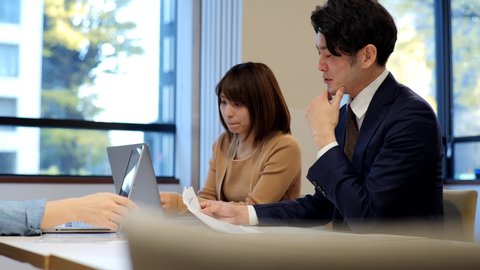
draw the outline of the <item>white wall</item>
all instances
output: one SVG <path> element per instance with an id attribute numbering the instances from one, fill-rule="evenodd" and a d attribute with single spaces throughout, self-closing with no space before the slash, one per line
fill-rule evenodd
<path id="1" fill-rule="evenodd" d="M 315 47 L 315 33 L 310 22 L 310 14 L 321 1 L 317 0 L 304 0 L 300 1 L 282 0 L 243 0 L 243 26 L 242 61 L 263 62 L 271 68 L 278 80 L 292 115 L 292 133 L 300 142 L 302 153 L 302 175 L 304 180 L 302 184 L 302 193 L 313 193 L 313 187 L 305 177 L 307 170 L 314 161 L 316 150 L 307 124 L 304 116 L 307 104 L 311 99 L 325 89 L 320 73 L 317 69 L 318 52 Z"/>

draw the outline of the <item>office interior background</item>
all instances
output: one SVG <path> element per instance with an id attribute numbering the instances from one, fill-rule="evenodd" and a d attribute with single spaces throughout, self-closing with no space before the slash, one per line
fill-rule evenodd
<path id="1" fill-rule="evenodd" d="M 278 79 L 292 114 L 292 133 L 301 142 L 303 177 L 315 157 L 315 150 L 304 115 L 308 101 L 325 88 L 317 67 L 318 55 L 314 45 L 315 35 L 310 23 L 310 12 L 323 0 L 231 0 L 164 0 L 152 1 L 130 0 L 1 0 L 0 8 L 0 199 L 15 200 L 38 198 L 56 199 L 87 194 L 100 191 L 114 191 L 105 148 L 111 145 L 147 142 L 150 146 L 160 189 L 179 191 L 185 186 L 201 187 L 207 172 L 212 143 L 223 130 L 218 118 L 215 85 L 227 69 L 240 62 L 249 61 L 262 62 L 271 67 Z M 480 3 L 475 0 L 380 0 L 395 18 L 399 32 L 396 48 L 387 65 L 396 78 L 416 91 L 430 103 L 438 115 L 445 141 L 445 160 L 444 173 L 446 188 L 479 189 L 480 177 L 480 43 Z M 314 192 L 312 187 L 304 177 L 302 193 Z M 476 240 L 480 240 L 480 229 L 476 226 Z"/>

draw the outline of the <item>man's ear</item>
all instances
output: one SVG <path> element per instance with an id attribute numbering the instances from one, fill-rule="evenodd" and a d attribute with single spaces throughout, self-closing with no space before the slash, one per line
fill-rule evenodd
<path id="1" fill-rule="evenodd" d="M 367 44 L 361 51 L 361 56 L 360 54 L 361 59 L 361 63 L 362 67 L 367 68 L 375 64 L 377 56 L 377 47 L 372 44 Z"/>

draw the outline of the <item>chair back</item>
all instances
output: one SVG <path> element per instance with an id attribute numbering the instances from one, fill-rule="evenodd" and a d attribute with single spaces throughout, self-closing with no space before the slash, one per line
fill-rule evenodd
<path id="1" fill-rule="evenodd" d="M 454 245 L 449 241 L 420 237 L 380 234 L 358 234 L 323 231 L 311 228 L 277 227 L 257 227 L 264 233 L 230 234 L 215 231 L 200 222 L 186 222 L 155 213 L 138 212 L 137 215 L 131 216 L 123 226 L 128 241 L 131 269 L 150 270 L 206 269 L 211 270 L 239 270 L 252 269 L 275 270 L 312 269 L 334 269 L 338 270 L 357 269 L 423 270 L 428 269 L 472 269 L 472 265 L 480 265 L 480 246 L 470 242 L 458 242 Z"/>
<path id="2" fill-rule="evenodd" d="M 474 239 L 475 218 L 478 192 L 474 190 L 454 190 L 444 189 L 443 192 L 444 218 L 444 224 L 445 238 L 450 240 L 473 241 Z"/>

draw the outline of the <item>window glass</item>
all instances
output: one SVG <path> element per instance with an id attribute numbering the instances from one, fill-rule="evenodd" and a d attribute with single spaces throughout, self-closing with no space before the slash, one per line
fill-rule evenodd
<path id="1" fill-rule="evenodd" d="M 452 32 L 453 88 L 453 132 L 455 137 L 464 136 L 480 136 L 480 94 L 480 2 L 471 0 L 454 0 L 451 2 Z M 461 155 L 463 153 L 456 153 L 456 156 Z"/>
<path id="2" fill-rule="evenodd" d="M 451 0 L 452 33 L 453 91 L 452 97 L 453 97 L 452 113 L 453 117 L 453 135 L 455 138 L 462 137 L 471 142 L 457 142 L 454 146 L 454 175 L 455 179 L 464 180 L 480 180 L 480 143 L 477 138 L 469 140 L 468 137 L 480 136 L 480 93 L 480 2 L 471 0 Z"/>
<path id="3" fill-rule="evenodd" d="M 458 180 L 480 180 L 480 142 L 467 143 L 464 142 L 460 143 L 456 143 L 454 151 L 455 152 L 454 167 L 454 171 L 455 173 L 454 178 Z"/>
<path id="4" fill-rule="evenodd" d="M 163 54 L 166 56 L 173 56 L 172 52 L 173 52 L 175 46 L 174 42 L 174 38 L 168 37 L 164 39 L 163 46 Z M 163 60 L 163 71 L 165 72 L 169 72 L 173 70 L 174 68 L 174 57 L 164 57 Z"/>
<path id="5" fill-rule="evenodd" d="M 16 115 L 17 109 L 17 104 L 16 99 L 12 98 L 4 98 L 0 97 L 0 116 L 6 116 L 13 117 Z M 6 126 L 1 126 L 0 124 L 0 137 L 3 131 L 14 131 L 16 127 Z M 1 158 L 0 161 L 1 163 Z"/>
<path id="6" fill-rule="evenodd" d="M 119 0 L 95 1 L 65 1 L 65 8 L 59 10 L 55 8 L 57 1 L 46 0 L 45 5 L 45 15 L 43 44 L 42 93 L 42 117 L 82 119 L 110 122 L 150 123 L 158 121 L 158 114 L 160 26 L 159 16 L 160 12 L 160 1 Z"/>
<path id="7" fill-rule="evenodd" d="M 21 163 L 8 163 L 13 155 L 0 155 L 0 163 L 13 164 L 9 170 L 16 174 L 79 175 L 110 175 L 106 151 L 106 146 L 147 142 L 149 146 L 157 175 L 174 177 L 175 97 L 175 81 L 170 82 L 168 87 L 161 83 L 162 68 L 168 68 L 168 72 L 175 79 L 175 31 L 166 37 L 162 37 L 162 21 L 175 26 L 175 0 L 148 1 L 138 0 L 64 0 L 22 1 L 28 3 L 20 6 L 21 1 L 2 1 L 0 5 L 0 16 L 6 15 L 6 10 L 20 9 L 18 13 L 36 15 L 38 19 L 21 21 L 14 27 L 0 23 L 0 32 L 7 29 L 13 44 L 5 44 L 0 35 L 0 76 L 23 75 L 0 84 L 0 98 L 14 98 L 18 105 L 14 114 L 0 111 L 1 115 L 38 120 L 65 121 L 65 127 L 51 128 L 48 124 L 44 127 L 19 127 L 9 123 L 0 125 L 0 134 L 2 138 L 1 153 L 12 153 Z M 69 126 L 71 120 L 83 123 L 87 128 Z M 121 127 L 109 128 L 108 124 L 131 125 L 123 132 Z M 164 64 L 160 62 L 160 53 L 166 53 Z M 162 1 L 167 3 L 167 9 L 161 13 Z M 163 124 L 170 125 L 165 130 L 156 128 Z M 98 124 L 98 129 L 91 129 L 87 126 Z M 38 122 L 31 121 L 26 126 L 34 126 Z M 37 57 L 39 63 L 30 60 Z M 18 64 L 18 58 L 26 61 Z"/>
<path id="8" fill-rule="evenodd" d="M 174 177 L 173 159 L 174 134 L 154 132 L 126 131 L 109 131 L 78 129 L 48 128 L 16 127 L 16 132 L 2 132 L 2 145 L 0 149 L 0 163 L 5 169 L 1 173 L 44 175 L 75 175 L 84 176 L 88 175 L 105 176 L 111 175 L 110 167 L 105 147 L 113 145 L 133 144 L 145 141 L 149 142 L 151 156 L 156 174 L 160 176 Z M 35 139 L 43 135 L 40 145 Z M 14 129 L 14 126 L 2 126 L 6 128 Z M 17 163 L 17 159 L 23 161 Z"/>
<path id="9" fill-rule="evenodd" d="M 20 1 L 22 0 L 1 0 L 0 3 L 0 23 L 7 23 L 18 24 L 20 21 Z"/>
<path id="10" fill-rule="evenodd" d="M 436 97 L 435 68 L 435 45 L 434 4 L 433 0 L 418 1 L 404 0 L 383 0 L 379 2 L 392 14 L 398 29 L 398 36 L 394 52 L 387 63 L 387 67 L 393 74 L 398 81 L 406 85 L 423 97 L 436 111 L 437 107 Z"/>
<path id="11" fill-rule="evenodd" d="M 4 152 L 0 151 L 0 174 L 11 174 L 15 173 L 16 163 L 16 153 L 12 152 Z"/>
<path id="12" fill-rule="evenodd" d="M 480 2 L 472 0 L 450 0 L 451 17 L 442 17 L 439 21 L 451 19 L 452 67 L 445 67 L 452 70 L 453 90 L 447 84 L 444 89 L 449 92 L 444 94 L 452 97 L 451 104 L 452 112 L 446 112 L 447 122 L 443 123 L 445 135 L 452 138 L 453 145 L 447 144 L 447 177 L 460 180 L 469 180 L 480 179 L 478 172 L 480 165 L 479 155 L 480 147 L 479 139 L 480 131 L 480 113 Z M 434 18 L 436 1 L 385 0 L 380 2 L 391 12 L 395 19 L 399 30 L 396 52 L 392 56 L 388 68 L 393 71 L 397 78 L 419 93 L 436 109 L 435 85 Z M 427 93 L 422 91 L 428 89 Z"/>
<path id="13" fill-rule="evenodd" d="M 174 108 L 175 110 L 174 103 L 174 98 L 175 96 L 174 89 L 173 85 L 164 85 L 161 89 L 161 95 L 160 97 L 161 103 L 165 105 L 161 107 L 161 111 L 159 115 L 161 121 L 165 123 L 173 123 L 175 119 L 174 118 Z"/>
<path id="14" fill-rule="evenodd" d="M 163 23 L 165 24 L 169 24 L 174 22 L 175 21 L 176 1 L 174 0 L 162 0 L 164 5 L 163 12 Z"/>
<path id="15" fill-rule="evenodd" d="M 17 111 L 17 106 L 16 99 L 14 98 L 8 98 L 0 97 L 0 116 L 15 116 Z"/>
<path id="16" fill-rule="evenodd" d="M 10 44 L 0 44 L 0 77 L 17 77 L 19 72 L 19 50 L 18 45 Z"/>

